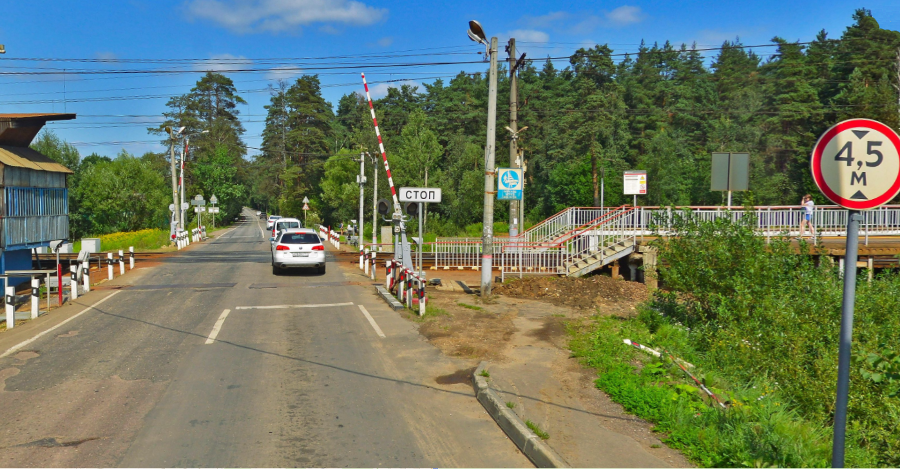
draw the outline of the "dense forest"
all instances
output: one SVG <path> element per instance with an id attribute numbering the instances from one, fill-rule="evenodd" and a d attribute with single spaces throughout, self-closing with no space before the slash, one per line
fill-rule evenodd
<path id="1" fill-rule="evenodd" d="M 868 10 L 860 9 L 838 39 L 821 30 L 813 42 L 793 42 L 775 36 L 776 47 L 743 44 L 737 39 L 709 49 L 665 44 L 642 45 L 637 53 L 617 53 L 605 44 L 576 50 L 562 69 L 549 59 L 529 57 L 518 69 L 518 109 L 519 147 L 526 166 L 525 215 L 532 224 L 565 207 L 599 205 L 599 180 L 605 181 L 605 205 L 614 206 L 631 202 L 622 193 L 622 171 L 635 168 L 648 172 L 649 194 L 638 199 L 641 205 L 722 205 L 723 193 L 709 191 L 710 152 L 739 151 L 751 153 L 750 192 L 736 193 L 735 203 L 798 204 L 802 194 L 811 192 L 820 204 L 828 202 L 816 191 L 808 170 L 809 153 L 819 135 L 832 124 L 851 117 L 874 118 L 896 129 L 900 126 L 900 32 L 882 29 Z M 308 75 L 272 86 L 261 148 L 247 147 L 237 105 L 244 103 L 230 77 L 208 71 L 189 92 L 169 99 L 163 125 L 147 129 L 169 147 L 165 126 L 186 127 L 182 135 L 191 135 L 185 175 L 188 194 L 216 195 L 223 203 L 221 218 L 232 217 L 244 204 L 281 215 L 302 217 L 302 198 L 311 198 L 310 222 L 341 223 L 357 216 L 359 153 L 380 157 L 368 105 L 363 92 L 346 93 L 335 105 L 324 100 L 318 76 Z M 429 207 L 428 230 L 441 235 L 454 234 L 482 218 L 484 150 L 488 92 L 487 73 L 460 73 L 446 83 L 441 78 L 427 85 L 392 88 L 374 104 L 396 185 L 442 187 L 443 202 Z M 84 157 L 49 133 L 34 145 L 76 170 L 70 184 L 73 236 L 136 228 L 168 226 L 168 210 L 158 202 L 169 194 L 169 153 Z M 496 166 L 508 166 L 509 73 L 503 64 L 499 74 Z M 90 181 L 114 178 L 123 182 L 116 195 L 99 201 Z M 370 182 L 375 168 L 380 169 L 379 197 L 390 195 L 381 165 L 365 164 Z M 506 202 L 498 202 L 496 220 L 505 221 Z M 117 178 L 116 174 L 140 177 L 140 182 Z M 370 204 L 372 183 L 366 186 L 366 204 Z M 137 184 L 147 184 L 148 190 L 136 190 Z"/>
<path id="2" fill-rule="evenodd" d="M 637 201 L 644 205 L 722 205 L 723 193 L 709 191 L 710 153 L 718 150 L 751 152 L 751 192 L 736 194 L 736 203 L 795 204 L 809 191 L 823 203 L 808 171 L 809 152 L 820 134 L 832 124 L 851 117 L 873 118 L 898 129 L 898 79 L 900 60 L 900 32 L 882 29 L 868 10 L 858 10 L 840 38 L 831 39 L 824 30 L 810 43 L 791 42 L 776 36 L 777 50 L 765 59 L 736 39 L 710 51 L 668 44 L 642 45 L 636 54 L 618 54 L 606 45 L 578 49 L 561 70 L 550 60 L 531 60 L 518 69 L 518 126 L 527 128 L 517 142 L 526 163 L 526 208 L 528 221 L 535 222 L 567 206 L 599 205 L 595 187 L 604 175 L 606 206 L 631 202 L 622 193 L 622 170 L 643 169 L 648 172 L 649 194 Z M 379 153 L 365 95 L 355 92 L 341 97 L 336 110 L 321 98 L 319 79 L 306 75 L 293 83 L 273 88 L 262 149 L 249 164 L 251 204 L 287 215 L 300 215 L 299 200 L 308 195 L 321 216 L 330 223 L 356 218 L 358 152 Z M 481 219 L 488 84 L 486 74 L 460 74 L 448 82 L 437 80 L 420 89 L 406 85 L 392 89 L 374 104 L 396 185 L 442 187 L 445 201 L 430 207 L 429 229 L 447 235 Z M 497 166 L 508 166 L 508 131 L 509 73 L 499 72 Z M 496 215 L 501 222 L 508 212 L 501 203 Z M 382 177 L 378 195 L 389 196 Z M 366 163 L 370 182 L 373 165 Z"/>

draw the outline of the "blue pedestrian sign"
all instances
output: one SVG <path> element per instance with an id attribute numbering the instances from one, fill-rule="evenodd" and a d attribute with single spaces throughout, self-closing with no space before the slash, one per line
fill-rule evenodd
<path id="1" fill-rule="evenodd" d="M 523 191 L 523 174 L 522 169 L 514 168 L 498 168 L 498 200 L 521 200 Z"/>

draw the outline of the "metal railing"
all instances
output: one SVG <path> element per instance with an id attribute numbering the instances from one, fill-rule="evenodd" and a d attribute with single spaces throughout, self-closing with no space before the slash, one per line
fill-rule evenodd
<path id="1" fill-rule="evenodd" d="M 554 275 L 567 274 L 571 266 L 589 256 L 599 254 L 597 261 L 602 263 L 606 253 L 611 247 L 634 240 L 635 235 L 632 229 L 636 222 L 638 213 L 633 207 L 621 207 L 614 209 L 606 209 L 604 214 L 595 219 L 590 223 L 582 225 L 551 242 L 543 243 L 517 242 L 511 243 L 500 254 L 500 265 L 501 275 Z"/>
<path id="2" fill-rule="evenodd" d="M 627 238 L 672 234 L 673 221 L 683 209 L 689 209 L 693 216 L 705 221 L 727 218 L 737 222 L 749 214 L 742 208 L 728 210 L 723 207 L 699 206 L 675 207 L 623 207 L 614 208 L 573 207 L 562 211 L 513 238 L 494 237 L 494 267 L 504 273 L 549 274 L 563 274 L 575 259 L 593 249 L 604 249 Z M 480 238 L 439 238 L 436 242 L 426 243 L 435 256 L 435 267 L 440 268 L 481 268 L 482 242 Z M 755 206 L 750 214 L 756 217 L 756 229 L 759 235 L 769 238 L 782 235 L 798 236 L 800 222 L 806 211 L 800 206 Z M 900 205 L 891 205 L 863 212 L 864 218 L 860 228 L 860 236 L 867 245 L 870 236 L 900 236 Z M 847 210 L 838 206 L 817 206 L 814 213 L 812 222 L 820 237 L 846 236 Z"/>

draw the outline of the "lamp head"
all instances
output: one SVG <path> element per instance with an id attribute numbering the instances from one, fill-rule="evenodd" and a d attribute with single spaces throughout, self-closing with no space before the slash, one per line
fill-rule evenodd
<path id="1" fill-rule="evenodd" d="M 467 33 L 470 39 L 474 41 L 479 43 L 486 44 L 486 36 L 482 27 L 478 21 L 473 20 L 469 22 L 469 29 Z"/>
<path id="2" fill-rule="evenodd" d="M 6 47 L 2 44 L 0 44 L 0 54 L 4 54 L 6 53 L 5 48 Z"/>

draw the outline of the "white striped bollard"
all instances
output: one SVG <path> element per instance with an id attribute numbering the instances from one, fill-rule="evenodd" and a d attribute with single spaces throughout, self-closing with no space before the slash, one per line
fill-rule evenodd
<path id="1" fill-rule="evenodd" d="M 393 285 L 392 261 L 387 259 L 386 264 L 385 287 L 390 291 Z"/>
<path id="2" fill-rule="evenodd" d="M 425 298 L 425 286 L 424 282 L 420 281 L 418 294 L 419 302 L 419 316 L 424 316 L 426 311 Z"/>
<path id="3" fill-rule="evenodd" d="M 365 253 L 363 257 L 362 255 L 361 262 L 363 265 L 364 274 L 369 275 L 370 266 L 369 265 L 369 258 L 370 254 L 368 248 L 367 250 L 366 248 Z"/>
<path id="4" fill-rule="evenodd" d="M 70 265 L 70 289 L 71 287 L 70 301 L 75 301 L 78 297 L 78 282 L 77 278 L 78 270 L 78 266 L 74 265 Z"/>
<path id="5" fill-rule="evenodd" d="M 111 252 L 107 254 L 108 276 L 108 280 L 113 280 L 114 276 L 113 265 L 113 253 Z"/>
<path id="6" fill-rule="evenodd" d="M 84 287 L 83 288 L 84 293 L 90 292 L 90 265 L 88 260 L 84 261 L 82 266 L 83 280 Z"/>
<path id="7" fill-rule="evenodd" d="M 376 272 L 377 268 L 376 259 L 376 253 L 373 249 L 370 253 L 371 272 L 371 280 L 376 280 Z"/>
<path id="8" fill-rule="evenodd" d="M 398 298 L 401 302 L 405 302 L 404 296 L 405 292 L 405 282 L 406 278 L 405 274 L 405 270 L 400 270 L 399 275 Z"/>
<path id="9" fill-rule="evenodd" d="M 359 266 L 360 270 L 364 270 L 364 249 L 362 245 L 360 243 L 359 252 Z"/>
<path id="10" fill-rule="evenodd" d="M 129 248 L 129 270 L 133 270 L 134 268 L 135 261 L 134 256 L 134 250 L 133 246 Z"/>
<path id="11" fill-rule="evenodd" d="M 124 255 L 123 250 L 119 250 L 118 253 L 119 257 L 119 261 L 120 275 L 124 275 L 125 271 Z"/>
<path id="12" fill-rule="evenodd" d="M 31 278 L 31 318 L 36 319 L 39 314 L 40 290 L 40 278 Z"/>
<path id="13" fill-rule="evenodd" d="M 4 300 L 5 304 L 6 324 L 7 330 L 12 329 L 15 325 L 15 317 L 14 319 L 15 312 L 15 308 L 14 304 L 15 298 L 15 287 L 6 287 L 5 292 Z"/>
<path id="14" fill-rule="evenodd" d="M 406 299 L 406 304 L 408 309 L 412 310 L 412 296 L 411 294 L 413 290 L 414 278 L 413 276 L 409 275 L 409 280 L 406 285 L 407 290 L 405 295 Z"/>

